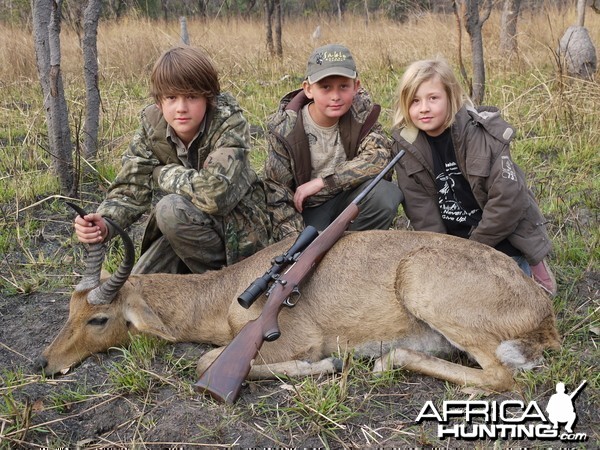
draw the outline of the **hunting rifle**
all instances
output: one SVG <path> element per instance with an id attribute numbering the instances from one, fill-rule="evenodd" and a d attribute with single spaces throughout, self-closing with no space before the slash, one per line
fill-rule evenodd
<path id="1" fill-rule="evenodd" d="M 218 401 L 233 403 L 237 400 L 242 385 L 250 370 L 252 362 L 256 357 L 264 341 L 275 341 L 280 335 L 278 316 L 283 306 L 294 307 L 300 295 L 299 286 L 304 279 L 308 277 L 315 267 L 339 239 L 359 214 L 358 204 L 390 170 L 404 154 L 403 149 L 390 162 L 333 222 L 317 236 L 312 238 L 304 250 L 299 253 L 298 247 L 303 248 L 303 232 L 289 251 L 284 256 L 292 255 L 288 263 L 292 266 L 283 274 L 271 277 L 268 272 L 252 284 L 238 299 L 241 305 L 248 308 L 256 298 L 266 291 L 267 300 L 260 315 L 247 323 L 204 372 L 194 386 L 196 391 L 208 394 Z M 271 286 L 267 287 L 271 280 Z"/>

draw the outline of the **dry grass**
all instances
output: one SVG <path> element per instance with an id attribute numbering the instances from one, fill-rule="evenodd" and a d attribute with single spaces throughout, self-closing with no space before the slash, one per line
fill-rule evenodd
<path id="1" fill-rule="evenodd" d="M 361 18 L 347 17 L 342 25 L 335 20 L 320 22 L 315 19 L 284 22 L 284 55 L 281 60 L 269 58 L 265 48 L 262 23 L 238 19 L 190 20 L 188 26 L 192 44 L 205 48 L 215 61 L 220 70 L 223 88 L 237 96 L 252 124 L 263 126 L 267 116 L 273 112 L 281 95 L 300 84 L 308 54 L 315 45 L 310 36 L 317 23 L 323 28 L 321 42 L 342 42 L 351 48 L 357 61 L 363 84 L 384 108 L 383 124 L 389 126 L 396 87 L 403 68 L 413 60 L 441 55 L 457 66 L 456 20 L 452 15 L 421 14 L 412 16 L 403 24 L 383 20 L 372 21 L 367 28 Z M 168 23 L 126 18 L 118 22 L 101 22 L 98 38 L 102 108 L 100 135 L 102 155 L 113 158 L 124 149 L 132 132 L 137 126 L 137 113 L 148 101 L 148 78 L 153 62 L 163 50 L 178 43 L 179 23 L 175 21 Z M 509 60 L 498 54 L 500 14 L 494 13 L 483 28 L 488 88 L 485 101 L 500 106 L 519 129 L 528 118 L 522 115 L 522 103 L 531 99 L 527 90 L 532 83 L 543 84 L 557 72 L 554 51 L 565 28 L 575 22 L 575 10 L 565 14 L 543 8 L 535 14 L 526 11 L 519 23 L 520 30 L 537 30 L 519 35 L 520 55 Z M 3 91 L 0 109 L 0 137 L 7 145 L 7 154 L 20 147 L 30 160 L 38 160 L 45 141 L 45 119 L 36 68 L 31 28 L 0 25 L 0 85 Z M 73 125 L 81 120 L 85 97 L 79 39 L 73 30 L 64 24 L 62 35 L 62 70 Z M 600 42 L 600 15 L 589 13 L 586 23 L 595 42 Z M 470 50 L 467 35 L 463 33 L 462 53 L 465 65 L 469 68 Z M 0 163 L 0 168 L 12 173 L 14 167 Z M 530 80 L 532 76 L 541 78 L 539 83 Z M 533 116 L 536 121 L 544 114 Z"/>
<path id="2" fill-rule="evenodd" d="M 400 71 L 406 65 L 416 59 L 440 55 L 457 62 L 456 24 L 453 15 L 426 14 L 413 18 L 402 24 L 385 21 L 372 22 L 367 28 L 361 18 L 347 18 L 342 25 L 333 20 L 327 23 L 320 23 L 322 30 L 321 42 L 340 42 L 352 48 L 364 79 L 368 83 L 368 74 L 385 69 Z M 284 56 L 282 61 L 270 62 L 265 49 L 262 24 L 238 19 L 212 21 L 189 20 L 188 25 L 192 45 L 204 47 L 214 58 L 221 70 L 226 82 L 237 83 L 240 75 L 250 74 L 272 80 L 287 74 L 302 74 L 307 56 L 314 45 L 309 35 L 318 23 L 314 20 L 284 22 Z M 178 43 L 179 22 L 152 22 L 127 18 L 117 22 L 104 22 L 100 25 L 98 37 L 99 59 L 103 81 L 145 79 L 152 64 L 161 51 Z M 519 22 L 520 30 L 535 30 L 535 33 L 523 33 L 519 35 L 520 58 L 518 63 L 506 61 L 496 53 L 499 43 L 499 14 L 494 14 L 484 26 L 485 58 L 491 78 L 499 71 L 506 71 L 538 69 L 552 64 L 551 54 L 565 29 L 576 21 L 574 9 L 566 14 L 542 10 L 534 14 L 526 12 Z M 32 34 L 28 27 L 0 26 L 0 60 L 6 62 L 0 66 L 0 79 L 3 85 L 37 82 Z M 63 25 L 62 40 L 63 74 L 68 82 L 80 81 L 81 76 L 81 62 L 78 36 L 71 30 Z M 594 42 L 600 42 L 600 15 L 588 14 L 586 25 Z M 470 48 L 465 35 L 462 50 L 467 63 L 470 58 Z"/>

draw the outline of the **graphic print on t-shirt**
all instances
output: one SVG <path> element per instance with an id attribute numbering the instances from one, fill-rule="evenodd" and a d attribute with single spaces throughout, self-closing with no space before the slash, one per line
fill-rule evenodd
<path id="1" fill-rule="evenodd" d="M 439 189 L 438 201 L 441 215 L 443 220 L 457 225 L 466 226 L 470 229 L 472 226 L 476 226 L 479 220 L 478 214 L 480 210 L 477 208 L 466 210 L 457 199 L 456 194 L 457 180 L 462 177 L 459 167 L 453 160 L 444 164 L 445 170 L 436 176 L 436 184 Z"/>
<path id="2" fill-rule="evenodd" d="M 471 187 L 458 166 L 449 128 L 438 136 L 426 136 L 431 147 L 435 178 L 435 184 L 438 191 L 438 204 L 440 212 L 448 233 L 457 236 L 468 238 L 472 229 L 477 226 L 481 218 L 481 210 L 472 192 Z"/>

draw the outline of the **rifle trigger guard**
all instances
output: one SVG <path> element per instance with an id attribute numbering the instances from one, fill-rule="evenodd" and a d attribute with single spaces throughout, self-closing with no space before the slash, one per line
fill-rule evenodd
<path id="1" fill-rule="evenodd" d="M 284 305 L 288 307 L 294 307 L 297 303 L 301 296 L 301 294 L 297 286 L 292 291 L 291 295 L 283 302 Z"/>

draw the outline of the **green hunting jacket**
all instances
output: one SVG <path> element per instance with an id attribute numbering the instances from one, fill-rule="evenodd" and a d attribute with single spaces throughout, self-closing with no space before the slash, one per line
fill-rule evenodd
<path id="1" fill-rule="evenodd" d="M 188 161 L 192 161 L 192 167 L 185 167 L 177 155 L 176 145 L 167 136 L 167 124 L 159 108 L 155 105 L 148 106 L 141 111 L 141 125 L 134 136 L 132 142 L 122 158 L 122 167 L 98 211 L 104 217 L 108 217 L 124 228 L 132 224 L 152 207 L 153 197 L 158 198 L 165 194 L 179 194 L 192 202 L 197 208 L 221 221 L 227 261 L 228 266 L 267 246 L 270 242 L 270 221 L 266 206 L 263 184 L 251 166 L 248 157 L 250 146 L 249 126 L 236 100 L 229 93 L 220 93 L 216 99 L 216 105 L 208 108 L 204 123 L 204 130 L 188 149 Z M 161 235 L 152 212 L 147 226 L 142 244 L 142 253 Z"/>
<path id="2" fill-rule="evenodd" d="M 268 154 L 265 166 L 264 179 L 268 206 L 273 226 L 273 238 L 278 241 L 289 235 L 297 234 L 305 227 L 302 215 L 295 209 L 293 201 L 294 193 L 298 186 L 310 181 L 312 169 L 308 136 L 305 133 L 301 110 L 310 101 L 300 88 L 284 96 L 276 113 L 268 119 Z M 324 178 L 325 187 L 317 194 L 307 199 L 305 207 L 315 207 L 321 205 L 341 192 L 353 189 L 369 179 L 377 176 L 391 159 L 391 143 L 378 121 L 380 106 L 373 103 L 368 93 L 360 88 L 354 99 L 351 108 L 339 121 L 340 134 L 346 155 L 346 161 L 336 167 L 333 174 Z"/>

